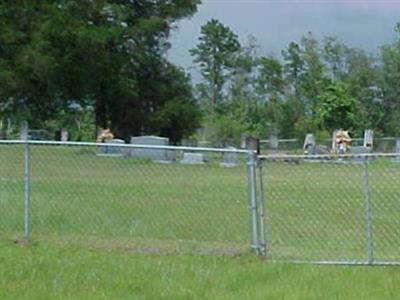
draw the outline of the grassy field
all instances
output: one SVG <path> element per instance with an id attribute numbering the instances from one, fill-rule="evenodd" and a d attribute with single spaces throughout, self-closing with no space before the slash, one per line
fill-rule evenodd
<path id="1" fill-rule="evenodd" d="M 19 146 L 0 146 L 0 299 L 267 299 L 397 299 L 399 276 L 397 267 L 383 268 L 288 265 L 268 263 L 271 260 L 306 260 L 363 261 L 367 259 L 365 225 L 365 170 L 362 164 L 324 163 L 306 163 L 292 164 L 280 161 L 265 162 L 262 173 L 266 194 L 266 222 L 268 249 L 267 262 L 249 253 L 249 216 L 245 159 L 240 156 L 240 165 L 234 168 L 219 167 L 220 155 L 210 155 L 210 163 L 200 166 L 190 166 L 177 163 L 161 164 L 118 157 L 98 157 L 93 148 L 31 146 L 31 243 L 27 246 L 12 242 L 21 239 L 23 208 L 23 149 Z M 400 164 L 394 164 L 388 159 L 377 159 L 368 164 L 368 193 L 371 204 L 375 259 L 381 261 L 400 261 L 400 188 Z"/>
<path id="2" fill-rule="evenodd" d="M 362 163 L 345 163 L 338 162 L 316 163 L 303 163 L 291 166 L 284 163 L 273 162 L 265 164 L 264 176 L 267 187 L 267 239 L 269 243 L 271 256 L 278 260 L 325 260 L 358 261 L 367 260 L 366 217 L 366 192 L 370 201 L 371 218 L 374 252 L 375 260 L 383 261 L 400 260 L 400 237 L 399 233 L 400 217 L 400 165 L 383 158 L 369 162 L 366 176 L 365 167 Z M 368 188 L 365 182 L 368 175 Z"/>
<path id="3" fill-rule="evenodd" d="M 103 247 L 133 248 L 151 252 L 191 252 L 193 248 L 206 252 L 220 251 L 237 252 L 248 248 L 249 240 L 249 218 L 247 204 L 246 170 L 243 162 L 238 168 L 221 168 L 219 164 L 220 156 L 210 156 L 210 163 L 203 166 L 193 166 L 176 163 L 172 164 L 161 164 L 118 157 L 100 157 L 95 155 L 95 149 L 81 148 L 44 147 L 32 146 L 31 151 L 31 218 L 32 238 L 36 240 L 48 240 L 60 243 L 96 243 Z M 23 211 L 22 202 L 22 149 L 14 146 L 1 148 L 0 159 L 1 168 L 0 187 L 1 194 L 0 207 L 4 213 L 0 219 L 0 227 L 4 235 L 15 235 L 21 232 Z"/>
<path id="4" fill-rule="evenodd" d="M 217 154 L 209 155 L 210 163 L 200 166 L 183 165 L 178 163 L 162 164 L 119 157 L 96 157 L 94 148 L 74 147 L 31 146 L 31 226 L 33 239 L 64 244 L 72 244 L 105 248 L 121 248 L 154 253 L 242 253 L 249 248 L 249 216 L 245 157 L 240 157 L 240 165 L 234 168 L 223 168 L 219 166 L 221 156 Z M 371 204 L 375 259 L 381 261 L 400 260 L 400 200 L 400 164 L 394 164 L 388 159 L 377 159 L 368 164 L 368 190 L 365 189 L 365 170 L 363 164 L 323 163 L 308 163 L 290 164 L 280 161 L 265 162 L 263 166 L 263 180 L 266 198 L 266 223 L 269 260 L 318 260 L 363 261 L 367 259 L 365 225 L 365 194 L 367 190 Z M 1 146 L 0 151 L 0 234 L 8 239 L 17 238 L 21 235 L 23 209 L 22 205 L 23 151 L 22 146 Z"/>
<path id="5" fill-rule="evenodd" d="M 25 246 L 5 244 L 0 242 L 0 300 L 35 299 L 151 299 L 213 299 L 249 299 L 253 300 L 276 299 L 294 300 L 303 299 L 357 299 L 369 300 L 400 299 L 400 269 L 393 267 L 354 267 L 274 264 L 261 261 L 254 255 L 244 255 L 233 257 L 211 256 L 157 256 L 133 254 L 121 251 L 87 250 L 80 248 L 46 246 L 42 244 Z"/>

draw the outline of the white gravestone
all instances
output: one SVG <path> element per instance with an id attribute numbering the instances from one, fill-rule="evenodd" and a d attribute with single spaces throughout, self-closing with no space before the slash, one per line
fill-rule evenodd
<path id="1" fill-rule="evenodd" d="M 68 140 L 69 135 L 67 130 L 65 129 L 61 129 L 61 141 L 63 142 L 67 142 Z"/>
<path id="2" fill-rule="evenodd" d="M 25 121 L 21 123 L 20 132 L 20 140 L 28 140 L 28 123 Z"/>
<path id="3" fill-rule="evenodd" d="M 373 146 L 373 131 L 368 129 L 364 131 L 364 138 L 363 145 L 364 147 L 368 147 L 372 148 Z"/>
<path id="4" fill-rule="evenodd" d="M 337 135 L 338 130 L 334 130 L 332 136 L 332 143 L 331 152 L 333 153 L 337 153 L 336 135 Z"/>
<path id="5" fill-rule="evenodd" d="M 314 135 L 312 134 L 307 134 L 305 138 L 305 140 L 303 146 L 303 150 L 305 154 L 314 154 L 316 144 Z"/>
<path id="6" fill-rule="evenodd" d="M 175 151 L 171 150 L 162 149 L 142 148 L 132 148 L 130 151 L 130 156 L 136 158 L 146 159 L 150 159 L 156 162 L 171 162 L 175 160 Z M 169 145 L 169 139 L 164 137 L 152 136 L 140 136 L 136 137 L 131 137 L 131 144 L 142 145 L 167 146 Z"/>

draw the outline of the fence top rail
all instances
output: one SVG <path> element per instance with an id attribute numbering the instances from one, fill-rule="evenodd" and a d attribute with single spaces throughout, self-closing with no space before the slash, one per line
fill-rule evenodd
<path id="1" fill-rule="evenodd" d="M 232 153 L 251 154 L 255 152 L 252 150 L 242 149 L 220 148 L 193 147 L 181 146 L 171 146 L 153 145 L 131 144 L 122 144 L 104 143 L 82 142 L 71 142 L 53 141 L 21 140 L 0 140 L 0 144 L 22 144 L 50 146 L 80 146 L 97 147 L 101 146 L 114 147 L 130 148 L 149 149 L 172 150 L 183 151 L 208 152 L 221 153 Z"/>
<path id="2" fill-rule="evenodd" d="M 373 141 L 395 141 L 399 139 L 400 139 L 400 137 L 377 137 L 373 139 L 375 140 Z M 281 143 L 290 143 L 303 142 L 302 140 L 296 139 L 278 139 L 278 142 Z M 261 139 L 260 142 L 263 143 L 270 143 L 270 140 L 268 139 Z M 352 138 L 352 141 L 362 141 L 365 139 L 363 138 Z M 330 142 L 333 140 L 331 139 L 322 139 L 321 142 Z"/>
<path id="3" fill-rule="evenodd" d="M 294 154 L 293 155 L 287 154 L 279 154 L 261 155 L 257 157 L 261 160 L 284 160 L 288 159 L 293 160 L 299 159 L 297 160 L 308 159 L 312 160 L 325 159 L 338 159 L 342 158 L 344 159 L 349 158 L 347 159 L 356 158 L 363 158 L 367 159 L 372 158 L 382 158 L 386 157 L 387 158 L 400 157 L 400 153 L 366 153 L 362 154 L 325 154 L 321 155 L 315 154 L 316 155 Z"/>

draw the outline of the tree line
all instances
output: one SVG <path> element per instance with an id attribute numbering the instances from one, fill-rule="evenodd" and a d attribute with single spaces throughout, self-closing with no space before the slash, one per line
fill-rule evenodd
<path id="1" fill-rule="evenodd" d="M 237 141 L 244 132 L 263 138 L 273 134 L 285 138 L 303 137 L 307 133 L 313 133 L 322 138 L 330 137 L 334 129 L 349 129 L 353 135 L 361 135 L 364 129 L 374 129 L 377 135 L 400 136 L 400 85 L 400 39 L 391 44 L 383 45 L 377 55 L 369 54 L 362 50 L 348 46 L 337 38 L 328 36 L 319 41 L 310 33 L 305 34 L 300 40 L 291 42 L 278 56 L 260 55 L 261 50 L 254 37 L 250 37 L 246 43 L 241 44 L 237 35 L 228 27 L 217 20 L 213 19 L 203 25 L 197 46 L 190 51 L 201 74 L 202 80 L 195 88 L 198 99 L 210 117 L 205 121 L 206 135 L 220 141 Z M 399 34 L 400 24 L 395 28 Z"/>
<path id="2" fill-rule="evenodd" d="M 201 75 L 200 82 L 193 82 L 185 71 L 167 60 L 166 53 L 170 47 L 169 36 L 178 20 L 192 16 L 197 10 L 200 0 L 61 0 L 19 1 L 5 0 L 0 2 L 0 134 L 4 137 L 15 131 L 21 121 L 27 120 L 33 128 L 54 130 L 64 128 L 69 130 L 72 140 L 93 140 L 97 127 L 110 128 L 117 137 L 128 139 L 131 135 L 155 134 L 169 137 L 173 143 L 179 143 L 182 138 L 210 141 L 221 144 L 237 142 L 242 134 L 251 134 L 266 139 L 271 133 L 283 138 L 302 137 L 310 131 L 321 137 L 329 137 L 332 130 L 341 128 L 350 130 L 353 135 L 360 135 L 365 128 L 373 129 L 377 135 L 400 136 L 400 39 L 381 47 L 379 54 L 371 55 L 360 49 L 349 47 L 333 36 L 318 40 L 309 32 L 298 41 L 291 42 L 278 56 L 264 55 L 255 38 L 250 36 L 243 44 L 231 29 L 216 19 L 212 19 L 202 26 L 198 43 L 190 52 Z M 396 32 L 400 32 L 400 25 L 396 25 Z"/>

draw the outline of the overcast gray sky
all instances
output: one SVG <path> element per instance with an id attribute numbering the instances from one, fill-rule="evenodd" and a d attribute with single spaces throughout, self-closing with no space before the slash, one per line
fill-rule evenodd
<path id="1" fill-rule="evenodd" d="M 310 31 L 318 38 L 328 35 L 335 36 L 350 46 L 364 49 L 369 52 L 377 53 L 379 46 L 385 43 L 392 42 L 395 38 L 394 26 L 400 19 L 400 0 L 393 1 L 385 0 L 379 1 L 357 0 L 338 1 L 330 0 L 323 1 L 297 0 L 203 0 L 196 14 L 190 19 L 184 20 L 178 23 L 178 29 L 173 33 L 171 41 L 173 46 L 169 53 L 169 58 L 174 62 L 186 68 L 190 67 L 192 63 L 188 50 L 196 45 L 200 32 L 200 27 L 212 18 L 218 19 L 239 35 L 241 42 L 245 41 L 248 35 L 254 35 L 262 47 L 262 53 L 279 55 L 281 50 L 285 48 L 291 41 L 298 41 L 305 34 Z"/>

